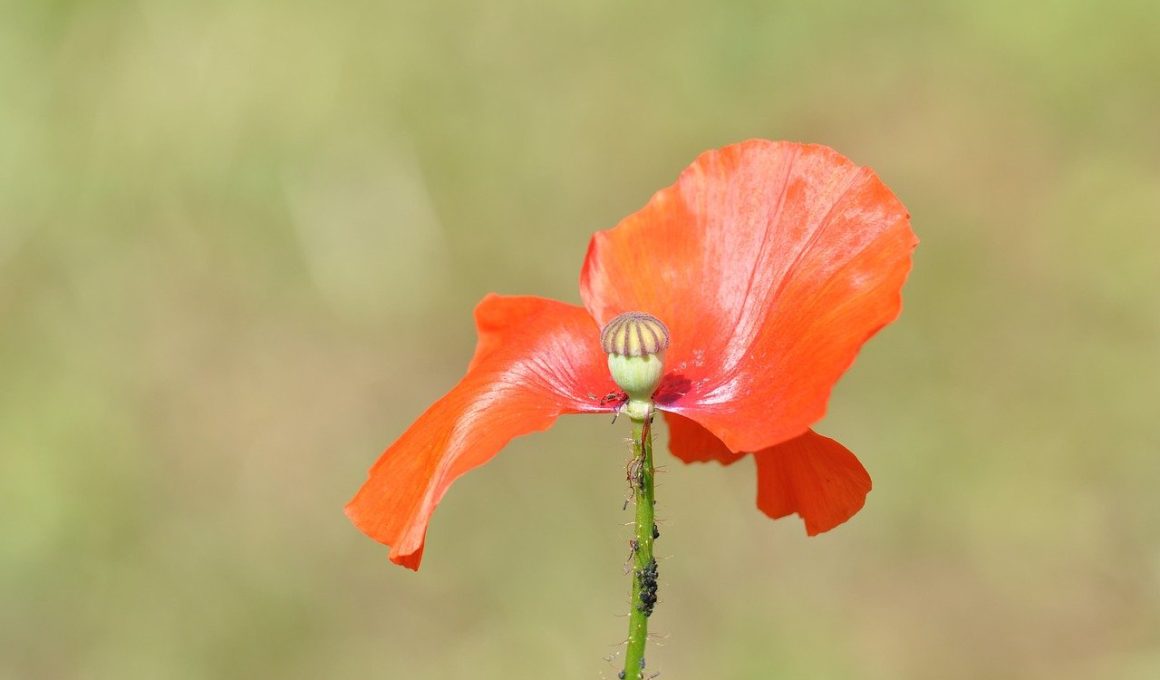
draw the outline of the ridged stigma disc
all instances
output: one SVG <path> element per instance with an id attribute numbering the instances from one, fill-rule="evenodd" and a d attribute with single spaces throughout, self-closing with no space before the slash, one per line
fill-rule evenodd
<path id="1" fill-rule="evenodd" d="M 621 314 L 610 321 L 604 328 L 601 334 L 601 343 L 604 351 L 608 354 L 635 357 L 659 354 L 669 347 L 670 336 L 667 327 L 657 318 L 647 313 L 634 311 Z"/>

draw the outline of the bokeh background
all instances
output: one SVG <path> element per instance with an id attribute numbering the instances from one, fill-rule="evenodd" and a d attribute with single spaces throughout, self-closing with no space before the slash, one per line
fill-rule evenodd
<path id="1" fill-rule="evenodd" d="M 921 240 L 901 319 L 872 341 L 837 389 L 822 429 L 856 450 L 876 480 L 864 512 L 833 533 L 807 540 L 797 518 L 772 523 L 755 511 L 752 465 L 684 467 L 669 458 L 660 493 L 662 582 L 648 664 L 665 678 L 1160 678 L 1160 154 L 1160 7 L 1153 0 L 1097 2 L 531 2 L 0 1 L 0 678 L 615 678 L 627 607 L 624 422 L 575 417 L 513 444 L 490 465 L 463 478 L 438 510 L 418 575 L 388 564 L 384 549 L 353 530 L 340 511 L 379 452 L 460 376 L 474 345 L 471 309 L 486 292 L 533 293 L 572 301 L 588 236 L 638 208 L 702 150 L 753 136 L 822 142 L 877 170 L 910 207 Z"/>

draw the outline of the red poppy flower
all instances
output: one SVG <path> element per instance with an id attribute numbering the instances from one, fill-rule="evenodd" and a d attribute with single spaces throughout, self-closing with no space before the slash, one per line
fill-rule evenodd
<path id="1" fill-rule="evenodd" d="M 431 514 L 450 486 L 462 474 L 489 461 L 511 438 L 550 427 L 560 414 L 611 411 L 605 395 L 616 391 L 600 341 L 601 327 L 622 312 L 640 310 L 661 319 L 671 331 L 664 376 L 653 398 L 669 425 L 671 452 L 685 462 L 716 461 L 726 465 L 753 454 L 757 470 L 757 506 L 773 518 L 799 513 L 810 536 L 831 529 L 858 512 L 872 483 L 856 457 L 840 444 L 809 429 L 823 416 L 831 389 L 866 340 L 900 313 L 901 291 L 916 243 L 905 207 L 875 175 L 825 146 L 754 140 L 703 153 L 673 185 L 656 193 L 643 209 L 592 238 L 579 278 L 583 307 L 535 297 L 487 296 L 475 310 L 479 342 L 464 379 L 431 407 L 385 451 L 345 510 L 355 526 L 389 547 L 391 561 L 417 570 Z"/>

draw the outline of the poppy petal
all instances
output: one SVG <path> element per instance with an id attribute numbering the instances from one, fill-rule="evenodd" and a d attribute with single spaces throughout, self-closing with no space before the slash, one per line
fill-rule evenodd
<path id="1" fill-rule="evenodd" d="M 729 465 L 741 459 L 745 454 L 731 452 L 718 438 L 696 422 L 678 414 L 665 411 L 664 416 L 669 432 L 669 449 L 674 456 L 686 463 L 715 461 L 724 465 Z"/>
<path id="2" fill-rule="evenodd" d="M 671 186 L 656 193 L 647 205 L 614 228 L 593 235 L 581 274 L 581 293 L 587 308 L 601 325 L 623 311 L 638 310 L 655 315 L 670 328 L 672 341 L 666 356 L 667 378 L 655 397 L 660 408 L 680 413 L 708 428 L 733 451 L 760 450 L 801 434 L 823 416 L 830 391 L 864 342 L 900 313 L 900 289 L 908 273 L 915 240 L 906 209 L 875 174 L 824 146 L 754 140 L 703 153 Z"/>
<path id="3" fill-rule="evenodd" d="M 476 308 L 477 348 L 466 375 L 449 393 L 436 402 L 382 454 L 370 471 L 368 479 L 346 507 L 346 514 L 363 533 L 391 547 L 389 557 L 393 562 L 417 570 L 421 559 L 426 530 L 434 509 L 455 478 L 487 462 L 514 437 L 549 428 L 561 413 L 608 411 L 599 398 L 614 389 L 599 341 L 599 330 L 584 308 L 535 297 L 504 297 L 489 294 Z"/>
<path id="4" fill-rule="evenodd" d="M 763 512 L 775 520 L 796 512 L 804 521 L 807 533 L 811 536 L 830 530 L 849 519 L 861 509 L 871 488 L 871 479 L 857 458 L 841 444 L 811 430 L 802 435 L 753 454 L 756 462 L 758 480 L 757 489 L 757 506 Z"/>

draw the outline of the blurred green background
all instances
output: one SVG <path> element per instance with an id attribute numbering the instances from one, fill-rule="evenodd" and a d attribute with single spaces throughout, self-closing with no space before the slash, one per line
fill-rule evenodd
<path id="1" fill-rule="evenodd" d="M 684 467 L 663 455 L 661 596 L 648 663 L 666 678 L 1160 678 L 1160 149 L 1160 10 L 1153 0 L 1133 2 L 532 3 L 0 1 L 0 678 L 614 678 L 626 626 L 624 422 L 576 417 L 512 445 L 490 465 L 461 480 L 436 513 L 421 573 L 402 570 L 348 524 L 340 510 L 380 451 L 461 375 L 474 345 L 471 309 L 486 292 L 533 293 L 578 302 L 577 275 L 589 236 L 638 208 L 702 150 L 751 137 L 820 141 L 877 170 L 908 205 L 921 240 L 902 318 L 873 341 L 837 389 L 822 429 L 857 451 L 876 481 L 864 512 L 835 532 L 808 541 L 797 518 L 771 523 L 755 510 L 752 465 Z"/>

